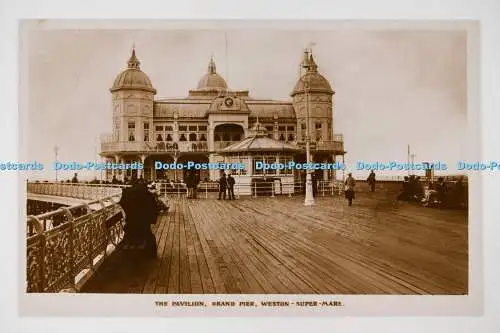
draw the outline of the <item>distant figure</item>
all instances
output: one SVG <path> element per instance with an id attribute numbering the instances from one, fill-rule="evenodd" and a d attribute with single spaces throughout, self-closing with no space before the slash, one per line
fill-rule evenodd
<path id="1" fill-rule="evenodd" d="M 371 190 L 371 192 L 374 192 L 375 190 L 376 177 L 374 171 L 372 170 L 369 175 L 367 179 L 368 185 L 370 186 Z"/>
<path id="2" fill-rule="evenodd" d="M 191 171 L 187 171 L 184 180 L 184 184 L 185 182 L 188 191 L 187 192 L 187 198 L 192 198 L 193 196 L 193 179 Z"/>
<path id="3" fill-rule="evenodd" d="M 197 194 L 198 186 L 200 182 L 200 176 L 198 172 L 194 172 L 192 176 L 192 181 L 193 185 L 192 194 L 194 199 L 197 199 Z"/>
<path id="4" fill-rule="evenodd" d="M 316 174 L 314 171 L 311 175 L 312 180 L 313 196 L 315 199 L 317 196 L 317 181 Z"/>
<path id="5" fill-rule="evenodd" d="M 77 173 L 74 173 L 74 175 L 71 181 L 73 183 L 78 183 Z"/>
<path id="6" fill-rule="evenodd" d="M 112 179 L 111 184 L 118 184 L 119 182 L 117 178 L 116 179 L 116 175 L 113 175 Z"/>
<path id="7" fill-rule="evenodd" d="M 155 235 L 151 231 L 150 225 L 155 224 L 158 215 L 158 211 L 154 195 L 148 191 L 148 189 L 144 183 L 139 183 L 136 177 L 132 177 L 131 182 L 131 187 L 123 189 L 121 198 L 119 203 L 125 211 L 126 217 L 125 234 L 126 244 L 144 247 L 151 257 L 156 257 L 156 253 L 157 247 Z"/>
<path id="8" fill-rule="evenodd" d="M 402 188 L 402 192 L 398 195 L 397 199 L 400 200 L 405 201 L 409 200 L 410 194 L 410 188 L 409 178 L 408 176 L 404 176 L 404 179 Z"/>
<path id="9" fill-rule="evenodd" d="M 348 205 L 351 206 L 352 206 L 352 201 L 355 197 L 354 186 L 355 188 L 355 180 L 352 176 L 352 173 L 349 173 L 347 178 L 345 181 L 345 196 L 348 201 Z"/>
<path id="10" fill-rule="evenodd" d="M 231 200 L 235 200 L 234 190 L 235 180 L 230 173 L 227 178 L 228 194 L 228 199 Z"/>
<path id="11" fill-rule="evenodd" d="M 226 176 L 224 172 L 222 172 L 222 174 L 219 180 L 219 195 L 218 200 L 221 200 L 221 195 L 222 195 L 224 200 L 226 199 L 226 195 L 227 181 Z"/>

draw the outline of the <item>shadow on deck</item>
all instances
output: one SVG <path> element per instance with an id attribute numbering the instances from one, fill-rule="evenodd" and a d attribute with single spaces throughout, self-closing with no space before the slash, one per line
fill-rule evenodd
<path id="1" fill-rule="evenodd" d="M 468 278 L 468 227 L 466 211 L 443 210 L 423 208 L 393 200 L 394 193 L 381 190 L 375 193 L 365 192 L 358 193 L 353 207 L 348 207 L 342 198 L 319 197 L 315 207 L 303 207 L 303 197 L 283 198 L 248 198 L 234 201 L 172 199 L 170 212 L 159 217 L 155 230 L 158 243 L 158 259 L 143 259 L 126 251 L 121 251 L 109 258 L 81 292 L 92 293 L 225 294 L 467 294 Z"/>

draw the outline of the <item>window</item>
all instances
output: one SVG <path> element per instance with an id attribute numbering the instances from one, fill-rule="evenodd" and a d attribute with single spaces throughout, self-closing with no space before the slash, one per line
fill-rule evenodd
<path id="1" fill-rule="evenodd" d="M 179 131 L 186 131 L 187 130 L 187 126 L 183 125 L 180 125 L 179 127 Z"/>
<path id="2" fill-rule="evenodd" d="M 281 141 L 285 141 L 285 137 L 283 133 L 281 133 L 279 137 L 280 142 Z"/>
<path id="3" fill-rule="evenodd" d="M 149 141 L 149 135 L 148 134 L 144 134 L 144 140 L 142 141 Z"/>
<path id="4" fill-rule="evenodd" d="M 173 127 L 171 126 L 167 126 L 169 125 L 165 126 L 165 131 L 173 131 Z"/>
<path id="5" fill-rule="evenodd" d="M 195 133 L 191 133 L 190 135 L 189 133 L 189 141 L 197 141 L 197 137 Z"/>
<path id="6" fill-rule="evenodd" d="M 304 130 L 306 130 L 306 124 L 304 123 L 301 124 L 301 129 Z"/>
<path id="7" fill-rule="evenodd" d="M 207 131 L 207 126 L 198 126 L 199 131 Z"/>
<path id="8" fill-rule="evenodd" d="M 320 123 L 316 123 L 315 126 L 316 129 L 321 129 L 322 128 L 322 124 Z"/>
<path id="9" fill-rule="evenodd" d="M 128 122 L 128 128 L 131 129 L 135 129 L 135 122 Z"/>
<path id="10" fill-rule="evenodd" d="M 169 134 L 167 134 L 166 139 L 166 141 L 172 141 L 172 136 Z"/>
<path id="11" fill-rule="evenodd" d="M 265 128 L 266 130 L 271 132 L 275 130 L 274 129 L 273 126 L 265 126 Z"/>
<path id="12" fill-rule="evenodd" d="M 189 126 L 189 131 L 197 131 L 197 126 L 191 126 L 193 125 Z"/>
<path id="13" fill-rule="evenodd" d="M 149 130 L 149 123 L 145 123 L 144 122 L 143 127 L 145 130 Z"/>
<path id="14" fill-rule="evenodd" d="M 295 139 L 295 138 L 294 134 L 290 133 L 288 136 L 288 141 L 294 141 Z"/>
<path id="15" fill-rule="evenodd" d="M 221 138 L 219 134 L 217 132 L 214 136 L 214 141 L 221 141 Z"/>
<path id="16" fill-rule="evenodd" d="M 155 126 L 155 130 L 158 131 L 163 131 L 163 126 Z"/>
<path id="17" fill-rule="evenodd" d="M 279 126 L 279 131 L 285 131 L 285 128 L 287 127 L 283 126 Z"/>
<path id="18" fill-rule="evenodd" d="M 207 141 L 207 139 L 205 135 L 206 134 L 201 134 L 200 137 L 200 141 Z"/>
<path id="19" fill-rule="evenodd" d="M 156 141 L 163 141 L 162 135 L 160 134 L 158 134 L 156 138 Z"/>
<path id="20" fill-rule="evenodd" d="M 135 141 L 135 139 L 134 135 L 129 135 L 129 141 Z"/>
<path id="21" fill-rule="evenodd" d="M 288 131 L 291 132 L 289 131 L 294 132 L 295 131 L 295 127 L 293 126 L 287 126 L 287 131 Z"/>
<path id="22" fill-rule="evenodd" d="M 183 141 L 187 141 L 185 134 L 181 134 L 180 139 L 178 140 Z"/>

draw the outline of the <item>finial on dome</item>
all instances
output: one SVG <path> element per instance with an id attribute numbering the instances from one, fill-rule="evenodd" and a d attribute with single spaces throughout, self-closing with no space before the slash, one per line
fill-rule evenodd
<path id="1" fill-rule="evenodd" d="M 309 61 L 308 72 L 317 72 L 317 69 L 318 67 L 314 60 L 312 53 L 311 53 L 309 57 Z"/>
<path id="2" fill-rule="evenodd" d="M 210 61 L 208 67 L 208 73 L 212 74 L 216 74 L 216 66 L 215 64 L 213 54 L 210 59 Z"/>
<path id="3" fill-rule="evenodd" d="M 140 69 L 140 62 L 136 56 L 135 49 L 135 44 L 134 42 L 131 56 L 128 61 L 128 68 L 136 69 Z"/>

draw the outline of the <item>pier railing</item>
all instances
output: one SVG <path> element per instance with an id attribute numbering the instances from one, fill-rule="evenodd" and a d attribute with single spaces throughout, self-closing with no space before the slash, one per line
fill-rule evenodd
<path id="1" fill-rule="evenodd" d="M 36 216 L 27 216 L 27 292 L 47 292 L 78 291 L 109 254 L 113 252 L 117 245 L 122 241 L 124 234 L 123 230 L 125 214 L 118 203 L 119 195 L 113 195 L 101 199 L 64 208 Z"/>
<path id="2" fill-rule="evenodd" d="M 127 185 L 101 184 L 68 183 L 37 182 L 28 182 L 27 187 L 28 193 L 75 198 L 87 200 L 92 200 L 106 197 L 114 195 L 121 194 L 122 190 Z"/>

